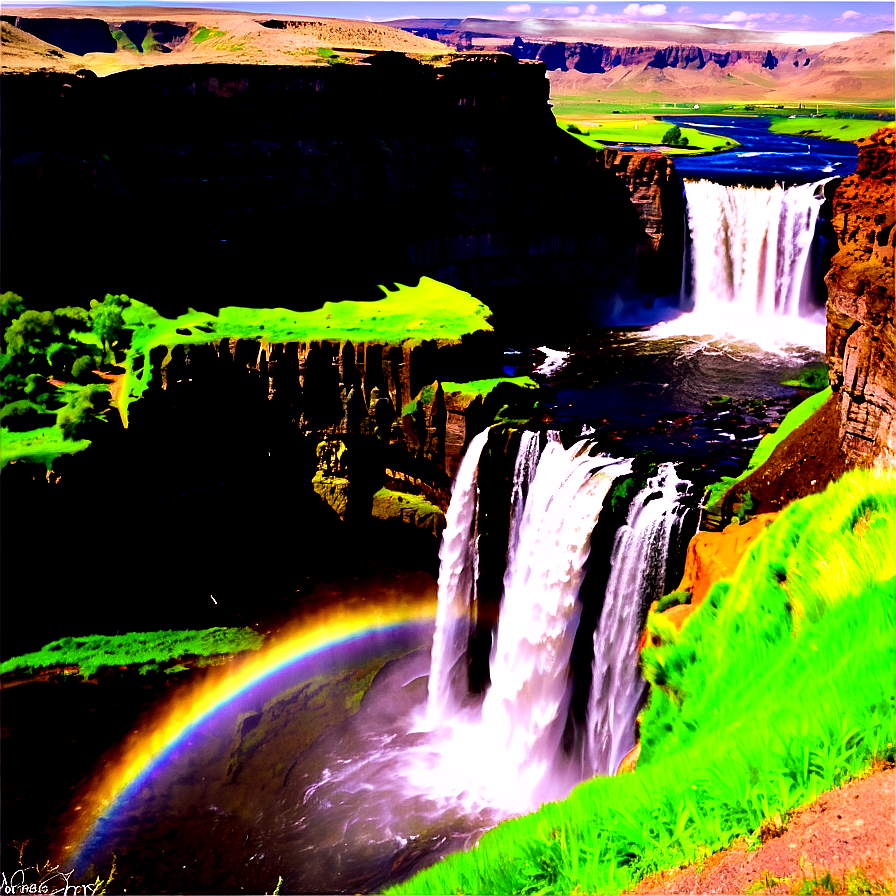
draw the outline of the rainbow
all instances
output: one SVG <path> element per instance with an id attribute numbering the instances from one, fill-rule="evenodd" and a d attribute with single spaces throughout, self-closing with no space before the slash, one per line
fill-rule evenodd
<path id="1" fill-rule="evenodd" d="M 83 850 L 92 842 L 102 821 L 112 816 L 164 761 L 201 726 L 240 695 L 292 665 L 361 640 L 376 633 L 390 633 L 409 626 L 431 623 L 435 620 L 435 599 L 418 598 L 389 602 L 387 606 L 330 607 L 304 618 L 295 628 L 258 652 L 239 657 L 225 666 L 212 667 L 204 680 L 173 695 L 171 700 L 148 724 L 140 724 L 117 749 L 115 755 L 97 772 L 73 807 L 59 850 L 61 859 L 78 864 Z"/>

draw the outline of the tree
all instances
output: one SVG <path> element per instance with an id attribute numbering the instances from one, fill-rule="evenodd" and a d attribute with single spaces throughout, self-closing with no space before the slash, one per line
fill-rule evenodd
<path id="1" fill-rule="evenodd" d="M 663 145 L 676 146 L 688 145 L 688 140 L 686 137 L 682 137 L 681 129 L 677 126 L 673 126 L 666 131 L 661 141 Z"/>
<path id="2" fill-rule="evenodd" d="M 0 320 L 7 322 L 23 313 L 26 309 L 25 303 L 22 297 L 13 292 L 10 291 L 0 294 Z"/>
<path id="3" fill-rule="evenodd" d="M 8 354 L 13 355 L 28 352 L 32 354 L 43 354 L 61 333 L 55 322 L 54 314 L 49 311 L 26 310 L 10 324 L 5 333 L 5 338 L 8 349 Z"/>
<path id="4" fill-rule="evenodd" d="M 105 350 L 110 351 L 112 347 L 119 339 L 124 329 L 123 309 L 130 304 L 130 299 L 125 295 L 115 295 L 107 294 L 102 302 L 92 300 L 89 314 L 92 324 L 91 329 L 100 339 Z"/>

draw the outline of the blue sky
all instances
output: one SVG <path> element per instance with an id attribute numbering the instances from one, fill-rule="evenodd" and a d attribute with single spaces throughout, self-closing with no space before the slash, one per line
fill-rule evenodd
<path id="1" fill-rule="evenodd" d="M 707 0 L 673 0 L 669 2 L 625 2 L 594 2 L 570 0 L 558 3 L 537 2 L 533 0 L 382 0 L 272 0 L 236 2 L 209 2 L 205 0 L 177 0 L 173 2 L 146 0 L 109 0 L 109 5 L 141 5 L 219 8 L 382 21 L 405 17 L 461 18 L 470 16 L 509 19 L 540 17 L 616 22 L 686 22 L 705 25 L 723 25 L 760 30 L 781 31 L 870 32 L 893 28 L 895 4 L 890 0 L 860 0 L 856 2 L 817 0 L 750 0 L 746 2 Z M 45 0 L 13 0 L 12 6 L 51 5 Z M 62 0 L 62 5 L 97 5 L 97 0 Z"/>

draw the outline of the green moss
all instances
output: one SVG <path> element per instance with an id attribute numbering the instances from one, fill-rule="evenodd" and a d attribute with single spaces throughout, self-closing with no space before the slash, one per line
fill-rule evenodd
<path id="1" fill-rule="evenodd" d="M 402 493 L 383 488 L 373 495 L 371 515 L 379 520 L 399 520 L 413 525 L 438 537 L 445 527 L 445 514 L 441 509 L 420 496 Z"/>
<path id="2" fill-rule="evenodd" d="M 123 365 L 126 371 L 120 402 L 126 420 L 128 402 L 142 395 L 152 376 L 149 352 L 157 346 L 204 344 L 225 338 L 263 340 L 274 342 L 344 341 L 403 344 L 435 339 L 456 342 L 468 333 L 492 329 L 487 320 L 491 311 L 481 302 L 468 293 L 423 276 L 417 286 L 399 285 L 396 290 L 383 290 L 385 298 L 374 302 L 349 301 L 325 302 L 320 309 L 301 313 L 283 308 L 257 309 L 229 306 L 221 308 L 217 316 L 191 310 L 174 319 L 165 318 L 148 305 L 134 300 L 124 311 L 125 326 L 133 331 L 130 345 Z M 139 374 L 135 372 L 136 360 L 142 356 L 144 366 Z"/>
<path id="3" fill-rule="evenodd" d="M 164 631 L 110 636 L 104 635 L 92 635 L 79 638 L 68 637 L 49 643 L 39 651 L 5 660 L 0 667 L 2 673 L 15 671 L 77 665 L 86 678 L 102 666 L 126 666 L 144 664 L 142 671 L 153 671 L 159 664 L 188 655 L 204 657 L 227 655 L 260 648 L 264 637 L 248 628 L 231 628 L 217 627 L 205 630 Z"/>
<path id="4" fill-rule="evenodd" d="M 588 780 L 562 802 L 544 805 L 538 812 L 502 824 L 484 835 L 471 852 L 449 856 L 389 893 L 620 893 L 653 872 L 693 862 L 759 829 L 763 820 L 781 817 L 868 768 L 875 761 L 893 762 L 896 721 L 893 697 L 896 632 L 894 539 L 896 535 L 896 475 L 859 469 L 822 493 L 792 504 L 755 543 L 732 581 L 718 583 L 679 633 L 659 624 L 663 644 L 644 650 L 644 670 L 654 685 L 640 723 L 642 751 L 636 773 Z"/>

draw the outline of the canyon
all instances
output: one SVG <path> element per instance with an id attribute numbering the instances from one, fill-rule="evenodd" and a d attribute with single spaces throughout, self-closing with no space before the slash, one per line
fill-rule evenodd
<path id="1" fill-rule="evenodd" d="M 48 597 L 3 610 L 18 653 L 24 636 L 47 641 L 50 628 L 197 625 L 226 620 L 257 625 L 299 609 L 318 583 L 415 568 L 431 575 L 455 476 L 475 435 L 497 420 L 489 438 L 476 443 L 484 481 L 477 512 L 476 621 L 469 634 L 468 686 L 476 693 L 488 686 L 491 640 L 501 598 L 518 457 L 555 421 L 535 403 L 539 393 L 507 382 L 478 392 L 460 387 L 504 375 L 506 344 L 567 345 L 571 328 L 605 324 L 620 293 L 647 307 L 661 294 L 679 299 L 685 231 L 682 183 L 672 160 L 659 153 L 615 149 L 596 154 L 554 125 L 543 64 L 476 56 L 437 67 L 382 53 L 363 66 L 310 68 L 209 64 L 149 68 L 96 79 L 87 72 L 3 75 L 4 212 L 19 225 L 3 231 L 4 286 L 47 308 L 124 292 L 174 316 L 189 307 L 215 312 L 225 305 L 309 309 L 327 300 L 380 298 L 381 286 L 432 277 L 473 293 L 492 309 L 492 327 L 457 340 L 285 342 L 237 339 L 155 349 L 150 360 L 159 374 L 132 407 L 127 431 L 112 421 L 83 454 L 59 458 L 49 476 L 42 465 L 17 462 L 4 469 L 4 510 L 18 525 L 3 533 L 19 569 L 4 571 L 4 588 L 25 590 L 50 549 L 55 563 L 40 576 Z M 819 468 L 830 478 L 852 465 L 893 463 L 893 138 L 883 132 L 861 147 L 858 171 L 834 189 L 832 226 L 839 246 L 828 273 L 828 352 L 834 398 L 728 498 L 726 523 L 749 489 L 764 511 L 822 489 Z M 614 534 L 654 471 L 643 457 L 632 459 L 633 476 L 613 504 L 608 478 L 594 539 L 602 546 L 582 579 L 588 614 L 597 615 L 609 576 Z M 711 580 L 732 569 L 750 539 L 771 520 L 765 517 L 693 540 L 682 588 L 698 603 Z M 681 577 L 682 544 L 651 586 L 667 593 Z M 234 738 L 233 768 L 253 760 L 245 719 Z M 678 625 L 691 610 L 666 611 Z M 551 455 L 561 454 L 560 436 L 551 435 Z M 574 717 L 588 696 L 576 693 Z"/>

